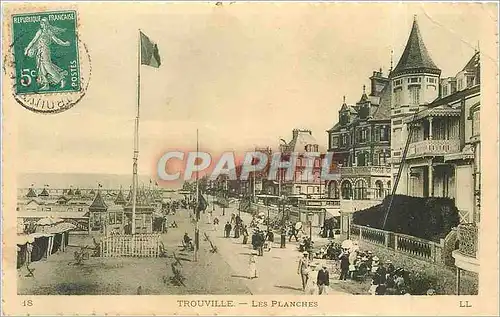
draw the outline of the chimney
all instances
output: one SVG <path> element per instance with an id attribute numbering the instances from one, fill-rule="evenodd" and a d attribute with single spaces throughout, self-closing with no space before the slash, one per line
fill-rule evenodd
<path id="1" fill-rule="evenodd" d="M 293 129 L 292 133 L 293 131 L 293 139 L 296 139 L 299 133 L 299 129 Z"/>
<path id="2" fill-rule="evenodd" d="M 380 67 L 379 71 L 373 71 L 373 75 L 370 77 L 371 83 L 371 88 L 370 95 L 373 96 L 378 96 L 381 94 L 380 93 L 389 82 L 388 78 L 383 76 L 382 70 Z"/>

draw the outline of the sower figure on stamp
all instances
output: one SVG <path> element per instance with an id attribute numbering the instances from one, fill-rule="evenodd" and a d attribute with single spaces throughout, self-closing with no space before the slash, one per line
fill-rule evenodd
<path id="1" fill-rule="evenodd" d="M 65 85 L 65 77 L 69 73 L 59 67 L 52 62 L 50 46 L 53 42 L 62 46 L 70 46 L 70 41 L 63 41 L 56 36 L 64 31 L 64 29 L 49 25 L 48 19 L 44 17 L 40 22 L 40 28 L 34 37 L 25 49 L 24 53 L 27 56 L 36 58 L 37 69 L 38 73 L 38 81 L 41 86 L 40 90 L 49 90 L 49 84 L 60 84 L 62 89 Z"/>
<path id="2" fill-rule="evenodd" d="M 298 271 L 297 273 L 301 275 L 302 285 L 303 290 L 305 291 L 305 288 L 307 283 L 309 267 L 309 259 L 308 254 L 307 252 L 303 252 L 303 257 L 299 260 Z"/>

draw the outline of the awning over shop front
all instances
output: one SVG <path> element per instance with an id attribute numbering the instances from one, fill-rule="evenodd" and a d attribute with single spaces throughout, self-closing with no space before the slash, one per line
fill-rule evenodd
<path id="1" fill-rule="evenodd" d="M 28 212 L 30 211 L 24 212 L 18 212 L 18 218 L 58 218 L 63 219 L 84 218 L 88 218 L 88 212 L 46 212 L 36 211 Z"/>
<path id="2" fill-rule="evenodd" d="M 339 217 L 341 215 L 339 209 L 337 208 L 324 208 L 323 211 L 325 211 L 327 215 L 328 216 L 335 217 Z"/>

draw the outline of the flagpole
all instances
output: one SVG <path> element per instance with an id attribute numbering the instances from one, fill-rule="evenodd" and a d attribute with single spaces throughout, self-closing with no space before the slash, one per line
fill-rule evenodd
<path id="1" fill-rule="evenodd" d="M 140 30 L 139 28 L 138 37 L 138 43 L 137 76 L 137 105 L 135 122 L 134 137 L 134 144 L 133 167 L 133 171 L 132 194 L 132 209 L 131 234 L 134 235 L 136 230 L 135 222 L 136 218 L 136 201 L 137 195 L 138 177 L 137 173 L 138 165 L 139 143 L 139 127 L 140 105 L 140 76 L 141 54 L 141 43 Z"/>
<path id="2" fill-rule="evenodd" d="M 199 169 L 197 165 L 196 176 L 196 200 L 195 215 L 196 219 L 195 234 L 195 244 L 194 261 L 198 261 L 199 241 L 199 188 Z M 199 154 L 199 145 L 198 132 L 198 128 L 196 131 L 196 144 L 197 158 Z"/>

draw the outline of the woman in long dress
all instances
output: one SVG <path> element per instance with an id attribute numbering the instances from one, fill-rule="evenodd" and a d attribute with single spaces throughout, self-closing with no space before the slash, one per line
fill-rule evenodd
<path id="1" fill-rule="evenodd" d="M 309 268 L 307 281 L 305 289 L 305 294 L 308 295 L 317 295 L 319 292 L 317 281 L 318 272 L 315 265 L 311 265 Z"/>
<path id="2" fill-rule="evenodd" d="M 62 69 L 52 62 L 50 45 L 53 43 L 63 46 L 69 46 L 71 42 L 60 40 L 57 36 L 65 30 L 51 25 L 50 25 L 47 18 L 42 18 L 40 22 L 40 28 L 34 37 L 25 49 L 24 54 L 30 57 L 35 57 L 36 61 L 38 74 L 37 81 L 42 86 L 39 90 L 45 90 L 49 89 L 49 84 L 60 84 L 62 89 L 65 85 L 65 78 L 68 74 L 68 71 Z"/>
<path id="3" fill-rule="evenodd" d="M 257 265 L 256 261 L 257 262 L 256 252 L 254 251 L 252 251 L 249 260 L 249 277 L 250 279 L 257 278 L 258 276 Z"/>

